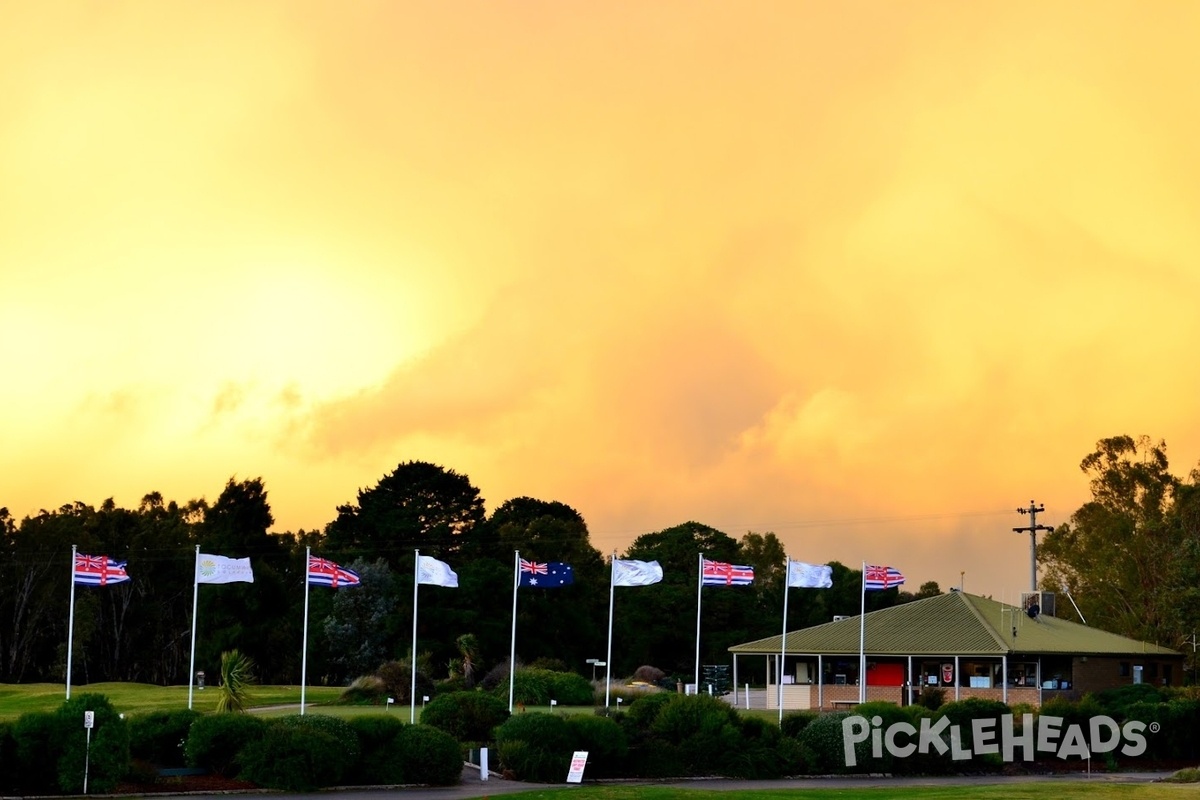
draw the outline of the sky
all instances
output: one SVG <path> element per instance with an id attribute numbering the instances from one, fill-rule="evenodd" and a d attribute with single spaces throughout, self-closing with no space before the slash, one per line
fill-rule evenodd
<path id="1" fill-rule="evenodd" d="M 426 460 L 468 476 L 491 510 L 518 495 L 566 503 L 581 512 L 600 551 L 624 550 L 636 536 L 695 519 L 732 535 L 774 532 L 799 561 L 892 564 L 916 587 L 927 580 L 1008 599 L 1029 587 L 1029 540 L 1018 507 L 1044 503 L 1040 524 L 1060 525 L 1091 496 L 1079 464 L 1101 438 L 1126 434 L 1164 440 L 1178 476 L 1200 461 L 1199 371 L 1200 220 L 1200 5 L 1189 2 L 670 2 L 412 2 L 50 1 L 0 4 L 0 502 L 18 519 L 76 501 L 136 507 L 144 494 L 215 500 L 229 479 L 263 478 L 279 532 L 318 529 L 403 461 Z"/>

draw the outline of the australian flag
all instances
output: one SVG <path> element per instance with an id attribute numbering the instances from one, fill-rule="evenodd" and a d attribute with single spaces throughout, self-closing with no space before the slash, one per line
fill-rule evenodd
<path id="1" fill-rule="evenodd" d="M 573 570 L 570 564 L 561 562 L 537 562 L 520 559 L 519 566 L 519 585 L 523 587 L 544 588 L 559 588 L 574 583 Z"/>
<path id="2" fill-rule="evenodd" d="M 326 559 L 310 556 L 308 561 L 307 580 L 308 584 L 327 586 L 333 588 L 360 586 L 360 577 L 358 573 Z"/>
<path id="3" fill-rule="evenodd" d="M 95 556 L 76 553 L 75 558 L 73 576 L 74 583 L 78 585 L 103 586 L 125 582 L 132 580 L 125 570 L 127 562 L 118 562 L 105 555 Z"/>

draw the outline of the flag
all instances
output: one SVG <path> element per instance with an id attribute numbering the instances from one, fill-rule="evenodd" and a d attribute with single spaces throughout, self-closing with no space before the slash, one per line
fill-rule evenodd
<path id="1" fill-rule="evenodd" d="M 573 570 L 570 564 L 562 562 L 536 562 L 520 559 L 519 578 L 519 585 L 524 587 L 543 588 L 559 588 L 573 583 Z"/>
<path id="2" fill-rule="evenodd" d="M 884 590 L 899 586 L 905 582 L 904 576 L 895 568 L 884 566 L 865 565 L 863 573 L 864 591 Z"/>
<path id="3" fill-rule="evenodd" d="M 750 585 L 754 578 L 754 571 L 752 566 L 736 565 L 703 559 L 702 585 L 736 586 Z"/>
<path id="4" fill-rule="evenodd" d="M 308 584 L 326 586 L 333 588 L 338 588 L 359 586 L 361 582 L 358 573 L 328 560 L 310 556 L 308 560 L 307 577 Z"/>
<path id="5" fill-rule="evenodd" d="M 794 561 L 790 561 L 788 567 L 787 586 L 791 588 L 832 588 L 832 568 L 828 565 L 815 565 Z"/>
<path id="6" fill-rule="evenodd" d="M 418 556 L 418 583 L 435 585 L 450 588 L 458 588 L 458 576 L 446 563 L 427 556 Z"/>
<path id="7" fill-rule="evenodd" d="M 74 558 L 74 584 L 100 586 L 126 582 L 131 580 L 125 569 L 127 562 L 118 562 L 104 555 L 98 556 L 92 556 L 77 553 Z"/>
<path id="8" fill-rule="evenodd" d="M 648 562 L 635 560 L 624 560 L 614 559 L 612 563 L 612 581 L 614 586 L 634 587 L 652 585 L 663 580 L 663 570 L 657 561 Z"/>
<path id="9" fill-rule="evenodd" d="M 199 584 L 223 584 L 235 582 L 246 582 L 253 583 L 254 579 L 249 557 L 239 559 L 210 554 L 198 553 L 196 563 L 195 582 Z"/>

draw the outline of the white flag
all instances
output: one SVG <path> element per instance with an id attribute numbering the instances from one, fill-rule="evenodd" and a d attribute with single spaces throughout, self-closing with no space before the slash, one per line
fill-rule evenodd
<path id="1" fill-rule="evenodd" d="M 612 578 L 614 586 L 624 586 L 631 587 L 652 585 L 663 580 L 663 570 L 657 561 L 648 562 L 635 560 L 622 560 L 614 559 L 612 563 L 613 574 Z"/>
<path id="2" fill-rule="evenodd" d="M 458 588 L 458 576 L 446 563 L 427 556 L 418 556 L 418 583 L 435 585 L 450 588 Z"/>
<path id="3" fill-rule="evenodd" d="M 200 553 L 197 557 L 195 578 L 196 583 L 209 584 L 222 584 L 236 582 L 254 582 L 252 568 L 248 557 L 239 559 L 229 558 L 223 556 Z"/>
<path id="4" fill-rule="evenodd" d="M 790 561 L 787 579 L 787 586 L 793 588 L 832 588 L 832 568 L 828 565 L 815 565 L 794 561 Z"/>

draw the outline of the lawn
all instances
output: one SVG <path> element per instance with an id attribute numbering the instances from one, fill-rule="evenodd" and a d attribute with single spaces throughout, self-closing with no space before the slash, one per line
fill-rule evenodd
<path id="1" fill-rule="evenodd" d="M 72 699 L 84 694 L 103 694 L 118 712 L 129 714 L 188 708 L 188 686 L 161 686 L 146 684 L 118 682 L 72 686 Z M 12 721 L 28 711 L 54 711 L 66 701 L 65 684 L 0 684 L 0 721 Z M 248 694 L 251 707 L 298 706 L 300 699 L 300 686 L 267 686 L 253 686 Z M 341 687 L 308 687 L 306 691 L 306 704 L 326 703 L 335 700 L 342 692 Z M 202 712 L 216 711 L 217 693 L 213 688 L 193 690 L 193 708 Z M 373 708 L 377 714 L 381 709 Z"/>
<path id="2" fill-rule="evenodd" d="M 960 800 L 966 796 L 974 800 L 1182 800 L 1200 796 L 1196 785 L 1148 783 L 1130 784 L 1107 783 L 1101 778 L 1088 780 L 1056 779 L 1046 781 L 989 785 L 891 786 L 828 788 L 803 788 L 803 781 L 796 781 L 799 788 L 737 791 L 721 791 L 640 785 L 606 786 L 587 785 L 507 794 L 503 796 L 517 800 L 565 800 L 569 796 L 570 800 L 796 800 L 800 798 L 807 800 Z"/>

